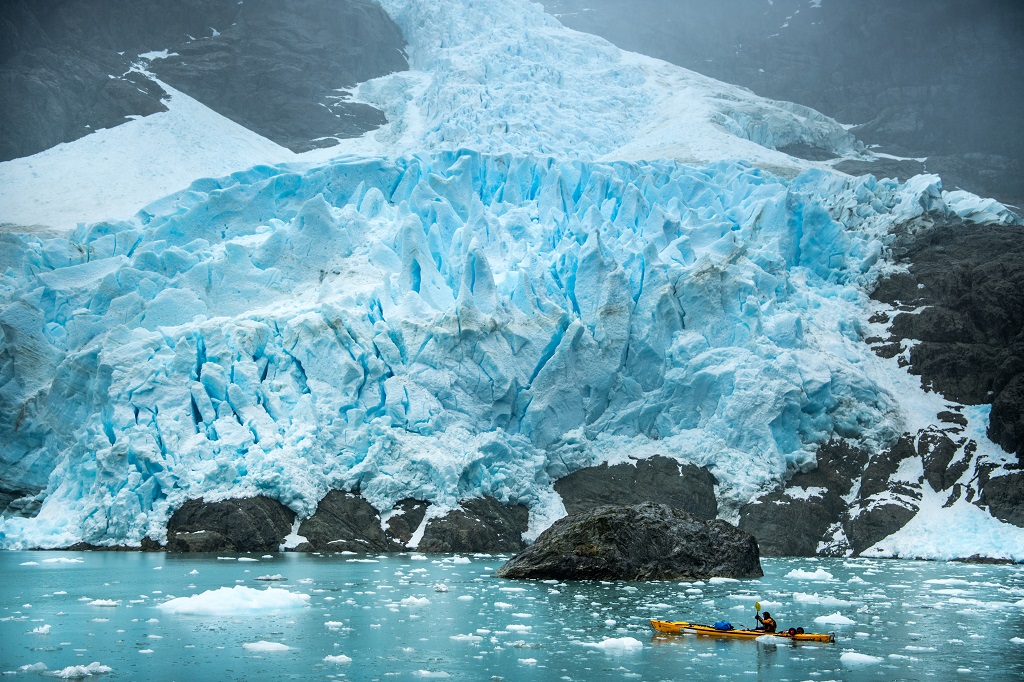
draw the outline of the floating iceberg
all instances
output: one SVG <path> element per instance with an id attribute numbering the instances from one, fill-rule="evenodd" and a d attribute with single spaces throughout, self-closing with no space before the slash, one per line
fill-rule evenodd
<path id="1" fill-rule="evenodd" d="M 225 616 L 248 615 L 277 612 L 307 606 L 311 596 L 273 587 L 262 590 L 241 586 L 235 586 L 209 590 L 193 596 L 170 599 L 156 607 L 171 613 L 212 616 Z"/>

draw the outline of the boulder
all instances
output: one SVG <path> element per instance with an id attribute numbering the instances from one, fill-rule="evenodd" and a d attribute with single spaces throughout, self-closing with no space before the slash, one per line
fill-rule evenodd
<path id="1" fill-rule="evenodd" d="M 665 456 L 656 456 L 612 466 L 606 464 L 579 470 L 558 480 L 554 487 L 562 498 L 566 511 L 570 515 L 605 505 L 632 505 L 648 502 L 662 503 L 686 511 L 699 518 L 715 519 L 718 511 L 714 488 L 716 480 L 707 468 L 684 464 Z"/>
<path id="2" fill-rule="evenodd" d="M 490 497 L 465 500 L 461 503 L 461 508 L 428 522 L 422 539 L 417 546 L 420 551 L 431 552 L 505 553 L 518 552 L 526 546 L 522 538 L 528 527 L 529 517 L 528 509 L 522 505 L 507 506 Z"/>
<path id="3" fill-rule="evenodd" d="M 1024 528 L 1024 472 L 1014 472 L 996 476 L 990 477 L 982 483 L 979 501 L 982 505 L 987 505 L 991 514 L 1002 521 Z"/>
<path id="4" fill-rule="evenodd" d="M 266 552 L 277 551 L 290 531 L 295 517 L 294 513 L 279 502 L 267 497 L 260 496 L 251 498 L 232 499 L 207 503 L 202 498 L 189 500 L 172 515 L 167 525 L 168 537 L 166 548 L 170 551 L 193 552 L 234 551 L 239 552 Z"/>
<path id="5" fill-rule="evenodd" d="M 757 543 L 752 536 L 721 520 L 705 521 L 667 505 L 647 502 L 638 505 L 601 507 L 561 519 L 541 534 L 535 543 L 515 556 L 495 572 L 500 577 L 518 579 L 598 580 L 662 580 L 703 579 L 713 577 L 749 578 L 762 576 Z"/>
<path id="6" fill-rule="evenodd" d="M 333 489 L 319 502 L 315 513 L 300 524 L 298 534 L 306 538 L 305 542 L 296 547 L 296 551 L 320 551 L 384 552 L 401 551 L 404 547 L 382 529 L 381 518 L 376 509 L 359 494 Z"/>

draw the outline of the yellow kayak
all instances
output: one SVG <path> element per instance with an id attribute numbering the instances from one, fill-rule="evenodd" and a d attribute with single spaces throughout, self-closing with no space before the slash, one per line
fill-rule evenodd
<path id="1" fill-rule="evenodd" d="M 773 636 L 798 641 L 826 642 L 835 643 L 835 633 L 798 633 L 790 634 L 788 630 L 774 633 L 767 633 L 763 631 L 742 629 L 720 630 L 708 625 L 699 624 L 680 621 L 671 622 L 652 619 L 651 624 L 654 629 L 659 632 L 674 634 L 691 634 L 727 638 L 741 638 L 752 639 L 769 634 Z"/>

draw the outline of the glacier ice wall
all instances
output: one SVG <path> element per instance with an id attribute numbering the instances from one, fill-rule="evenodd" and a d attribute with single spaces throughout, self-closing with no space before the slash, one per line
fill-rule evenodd
<path id="1" fill-rule="evenodd" d="M 459 151 L 386 160 L 342 161 L 311 169 L 262 166 L 221 179 L 205 179 L 149 207 L 136 222 L 84 225 L 67 238 L 3 235 L 0 241 L 0 454 L 7 484 L 46 489 L 39 516 L 0 520 L 2 547 L 59 546 L 82 540 L 108 545 L 163 537 L 167 516 L 186 499 L 266 494 L 307 515 L 329 488 L 358 488 L 381 511 L 410 495 L 450 509 L 462 498 L 486 495 L 531 506 L 531 532 L 538 532 L 563 512 L 551 481 L 582 466 L 655 451 L 712 468 L 722 501 L 733 508 L 793 470 L 813 466 L 815 445 L 835 436 L 886 444 L 904 430 L 896 399 L 878 380 L 880 361 L 861 340 L 867 287 L 882 266 L 894 225 L 909 230 L 922 215 L 977 211 L 978 203 L 943 194 L 936 178 L 921 177 L 906 185 L 810 170 L 789 181 L 744 164 L 602 163 Z"/>

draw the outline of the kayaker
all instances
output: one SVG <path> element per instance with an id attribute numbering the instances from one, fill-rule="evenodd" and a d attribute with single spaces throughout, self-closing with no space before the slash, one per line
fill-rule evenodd
<path id="1" fill-rule="evenodd" d="M 765 611 L 762 616 L 757 614 L 756 619 L 760 625 L 755 629 L 764 631 L 767 633 L 775 633 L 777 629 L 777 624 L 775 620 L 771 618 L 770 612 Z"/>

